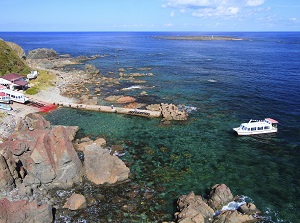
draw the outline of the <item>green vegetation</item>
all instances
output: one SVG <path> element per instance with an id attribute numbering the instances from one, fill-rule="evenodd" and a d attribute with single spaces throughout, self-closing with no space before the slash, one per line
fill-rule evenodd
<path id="1" fill-rule="evenodd" d="M 28 89 L 27 88 L 26 93 L 30 95 L 34 95 L 38 93 L 38 89 L 34 87 L 32 87 Z"/>
<path id="2" fill-rule="evenodd" d="M 18 55 L 7 43 L 0 39 L 0 76 L 2 76 L 9 73 L 17 73 L 25 76 L 26 74 L 30 73 L 30 69 L 31 70 L 26 64 Z"/>
<path id="3" fill-rule="evenodd" d="M 41 70 L 40 70 L 37 78 L 33 80 L 30 80 L 30 84 L 33 85 L 25 92 L 28 94 L 32 95 L 36 94 L 40 91 L 52 86 L 56 86 L 55 85 L 53 81 L 55 79 L 55 75 L 47 71 Z"/>

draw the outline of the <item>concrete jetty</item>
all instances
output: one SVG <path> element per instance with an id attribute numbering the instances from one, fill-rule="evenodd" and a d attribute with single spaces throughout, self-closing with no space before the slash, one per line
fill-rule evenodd
<path id="1" fill-rule="evenodd" d="M 79 104 L 73 103 L 53 103 L 53 105 L 56 105 L 62 107 L 78 109 L 94 111 L 103 112 L 115 113 L 122 114 L 132 115 L 146 117 L 150 117 L 157 118 L 162 117 L 162 113 L 159 111 L 154 111 L 139 109 L 130 109 L 119 107 L 112 106 L 96 105 Z"/>

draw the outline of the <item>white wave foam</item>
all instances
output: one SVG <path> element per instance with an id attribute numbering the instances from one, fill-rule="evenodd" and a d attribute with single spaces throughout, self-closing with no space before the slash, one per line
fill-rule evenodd
<path id="1" fill-rule="evenodd" d="M 145 89 L 154 88 L 154 86 L 148 86 L 138 85 L 134 85 L 126 88 L 122 88 L 123 91 L 131 90 L 138 89 Z"/>
<path id="2" fill-rule="evenodd" d="M 190 106 L 184 105 L 178 105 L 178 109 L 181 110 L 185 111 L 189 113 L 193 111 L 196 111 L 197 109 L 197 107 Z"/>
<path id="3" fill-rule="evenodd" d="M 217 80 L 211 79 L 209 79 L 208 82 L 215 83 L 217 82 Z"/>

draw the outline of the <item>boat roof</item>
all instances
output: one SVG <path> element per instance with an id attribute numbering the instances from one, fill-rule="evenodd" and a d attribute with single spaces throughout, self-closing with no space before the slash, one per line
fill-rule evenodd
<path id="1" fill-rule="evenodd" d="M 256 121 L 254 122 L 243 123 L 241 124 L 247 127 L 253 127 L 262 126 L 271 125 L 269 124 L 264 121 Z"/>
<path id="2" fill-rule="evenodd" d="M 267 120 L 272 123 L 277 124 L 279 122 L 271 118 L 267 118 L 264 120 Z"/>
<path id="3" fill-rule="evenodd" d="M 275 124 L 276 124 L 279 122 L 271 118 L 266 118 L 263 120 L 251 120 L 247 123 L 243 123 L 241 124 L 247 127 L 252 127 L 269 125 L 271 124 L 268 124 L 270 123 Z M 265 120 L 267 120 L 269 123 L 267 123 Z"/>

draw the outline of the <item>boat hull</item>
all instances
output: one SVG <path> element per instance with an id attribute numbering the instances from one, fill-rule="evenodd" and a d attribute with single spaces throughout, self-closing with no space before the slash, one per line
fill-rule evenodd
<path id="1" fill-rule="evenodd" d="M 241 130 L 238 126 L 238 128 L 233 128 L 233 129 L 237 134 L 242 136 L 245 135 L 256 135 L 260 134 L 275 133 L 277 132 L 277 128 L 273 128 L 268 130 L 254 131 L 245 131 Z"/>

